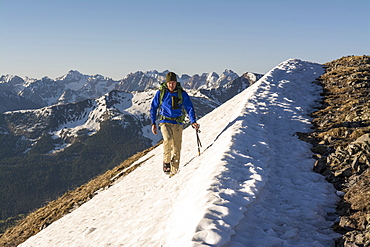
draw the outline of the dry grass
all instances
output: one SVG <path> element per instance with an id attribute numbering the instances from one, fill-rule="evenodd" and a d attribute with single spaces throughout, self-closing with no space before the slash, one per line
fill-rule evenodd
<path id="1" fill-rule="evenodd" d="M 345 196 L 345 200 L 349 202 L 351 204 L 351 208 L 356 211 L 370 211 L 370 170 L 367 170 L 362 176 L 363 179 L 361 180 L 348 190 L 348 191 Z"/>
<path id="2" fill-rule="evenodd" d="M 141 162 L 132 167 L 131 165 L 140 158 L 162 143 L 160 143 L 140 153 L 134 155 L 113 169 L 101 175 L 87 183 L 72 191 L 67 192 L 61 197 L 49 203 L 45 206 L 31 213 L 17 224 L 16 226 L 9 229 L 2 235 L 0 237 L 0 245 L 8 247 L 18 245 L 37 233 L 52 223 L 80 206 L 84 203 L 88 201 L 96 195 L 98 190 L 110 187 L 117 179 L 128 174 L 141 165 Z"/>

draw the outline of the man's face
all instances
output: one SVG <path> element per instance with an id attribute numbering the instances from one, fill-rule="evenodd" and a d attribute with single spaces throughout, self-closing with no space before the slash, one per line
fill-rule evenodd
<path id="1" fill-rule="evenodd" d="M 171 92 L 175 90 L 177 82 L 175 81 L 169 81 L 168 83 L 167 81 L 167 86 L 168 88 Z"/>

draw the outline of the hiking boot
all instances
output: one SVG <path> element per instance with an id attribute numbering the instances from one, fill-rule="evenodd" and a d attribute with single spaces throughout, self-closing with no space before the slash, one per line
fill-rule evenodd
<path id="1" fill-rule="evenodd" d="M 163 162 L 163 170 L 166 175 L 169 175 L 171 170 L 171 168 L 170 163 L 167 163 Z"/>

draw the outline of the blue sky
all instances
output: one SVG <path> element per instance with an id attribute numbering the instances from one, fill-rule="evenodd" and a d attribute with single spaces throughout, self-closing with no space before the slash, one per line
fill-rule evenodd
<path id="1" fill-rule="evenodd" d="M 54 79 L 65 74 L 72 69 L 88 75 L 99 74 L 116 79 L 121 79 L 130 72 L 154 70 L 162 71 L 168 69 L 180 74 L 186 73 L 190 75 L 211 72 L 221 73 L 226 69 L 231 69 L 240 75 L 245 72 L 265 73 L 286 59 L 297 58 L 314 62 L 323 63 L 345 56 L 370 54 L 370 0 L 190 0 L 186 1 L 162 0 L 99 0 L 43 0 L 0 0 L 0 75 L 9 74 L 38 78 L 48 76 Z"/>

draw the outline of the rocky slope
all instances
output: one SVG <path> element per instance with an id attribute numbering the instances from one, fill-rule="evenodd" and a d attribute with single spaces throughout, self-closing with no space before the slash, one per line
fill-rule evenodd
<path id="1" fill-rule="evenodd" d="M 315 171 L 323 174 L 328 181 L 332 182 L 337 190 L 341 200 L 338 204 L 337 212 L 340 217 L 336 230 L 344 235 L 338 241 L 336 246 L 370 246 L 370 56 L 349 56 L 326 63 L 326 71 L 317 82 L 323 86 L 323 94 L 322 107 L 313 113 L 315 130 L 307 136 L 302 135 L 315 146 L 311 149 L 316 153 Z"/>

